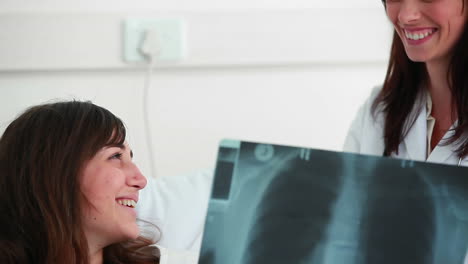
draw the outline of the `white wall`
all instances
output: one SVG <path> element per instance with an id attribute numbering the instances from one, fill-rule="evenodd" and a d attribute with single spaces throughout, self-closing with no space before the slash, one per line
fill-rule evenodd
<path id="1" fill-rule="evenodd" d="M 212 167 L 215 161 L 217 144 L 221 138 L 234 138 L 339 150 L 349 125 L 355 113 L 374 85 L 381 83 L 385 70 L 390 32 L 379 0 L 342 1 L 270 1 L 199 1 L 196 6 L 192 1 L 102 1 L 4 1 L 0 2 L 0 79 L 0 132 L 25 107 L 55 98 L 71 98 L 88 99 L 111 110 L 125 121 L 129 129 L 129 138 L 142 171 L 148 175 L 150 171 L 147 143 L 145 139 L 142 106 L 144 71 L 143 65 L 128 65 L 121 61 L 121 20 L 128 16 L 158 17 L 176 15 L 185 19 L 190 29 L 188 37 L 189 53 L 185 61 L 172 65 L 158 65 L 153 73 L 153 85 L 149 92 L 149 113 L 157 175 L 172 175 L 200 168 Z M 146 11 L 160 8 L 157 12 Z"/>
<path id="2" fill-rule="evenodd" d="M 292 0 L 288 1 L 280 0 L 239 0 L 235 1 L 207 0 L 173 0 L 169 1 L 165 0 L 136 0 L 132 1 L 124 0 L 81 0 L 77 1 L 65 0 L 2 0 L 0 3 L 0 12 L 80 12 L 84 11 L 89 12 L 106 12 L 121 11 L 132 12 L 150 9 L 155 10 L 187 10 L 242 9 L 273 8 L 283 9 L 286 8 L 373 8 L 382 7 L 381 0 L 356 0 L 352 1 L 346 0 L 335 0 L 331 1 L 315 0 Z"/>

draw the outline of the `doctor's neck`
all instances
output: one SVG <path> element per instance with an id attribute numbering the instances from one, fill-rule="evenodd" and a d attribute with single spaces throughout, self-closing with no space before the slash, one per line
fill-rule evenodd
<path id="1" fill-rule="evenodd" d="M 427 78 L 425 85 L 429 92 L 431 96 L 432 104 L 432 116 L 436 118 L 436 120 L 446 123 L 444 126 L 449 126 L 457 119 L 456 112 L 456 106 L 453 100 L 450 86 L 450 82 L 451 82 L 448 78 L 448 71 L 449 65 L 448 61 L 446 62 L 426 62 Z"/>
<path id="2" fill-rule="evenodd" d="M 452 102 L 452 96 L 450 86 L 450 82 L 448 78 L 448 69 L 449 65 L 448 61 L 426 62 L 426 66 L 427 76 L 426 86 L 431 95 L 432 100 L 433 104 L 441 106 L 444 105 L 450 106 Z"/>

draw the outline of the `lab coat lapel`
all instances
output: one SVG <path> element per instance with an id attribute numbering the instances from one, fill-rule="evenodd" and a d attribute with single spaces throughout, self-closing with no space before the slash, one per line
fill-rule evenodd
<path id="1" fill-rule="evenodd" d="M 439 163 L 446 163 L 450 164 L 455 163 L 459 160 L 455 151 L 457 147 L 453 144 L 447 145 L 439 145 L 444 142 L 454 134 L 453 127 L 454 126 L 452 126 L 449 131 L 445 134 L 443 138 L 430 154 L 427 160 L 428 162 Z M 454 161 L 451 160 L 449 163 L 448 159 L 454 159 Z"/>
<path id="2" fill-rule="evenodd" d="M 426 107 L 422 104 L 416 104 L 421 106 L 418 110 L 420 111 L 416 120 L 408 132 L 408 133 L 404 139 L 404 145 L 406 149 L 406 155 L 403 154 L 405 153 L 401 153 L 397 156 L 408 159 L 422 161 L 426 160 L 427 138 L 427 128 Z"/>

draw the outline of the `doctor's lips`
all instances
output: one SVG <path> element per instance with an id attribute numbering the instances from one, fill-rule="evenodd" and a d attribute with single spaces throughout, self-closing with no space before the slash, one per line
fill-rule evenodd
<path id="1" fill-rule="evenodd" d="M 414 44 L 419 44 L 426 41 L 427 40 L 437 31 L 439 31 L 435 28 L 401 28 L 408 42 Z"/>
<path id="2" fill-rule="evenodd" d="M 136 196 L 125 196 L 127 197 L 122 197 L 116 198 L 116 202 L 121 205 L 126 206 L 131 208 L 135 208 L 136 205 L 138 201 L 138 197 Z"/>

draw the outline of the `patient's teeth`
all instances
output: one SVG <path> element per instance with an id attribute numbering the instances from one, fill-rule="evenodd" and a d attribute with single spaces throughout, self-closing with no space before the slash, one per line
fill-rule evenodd
<path id="1" fill-rule="evenodd" d="M 121 200 L 117 200 L 118 203 L 122 205 L 134 208 L 136 206 L 137 202 L 133 200 L 119 199 Z"/>

